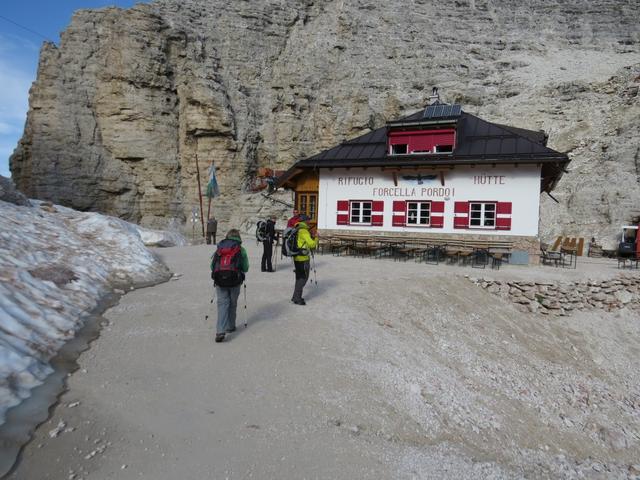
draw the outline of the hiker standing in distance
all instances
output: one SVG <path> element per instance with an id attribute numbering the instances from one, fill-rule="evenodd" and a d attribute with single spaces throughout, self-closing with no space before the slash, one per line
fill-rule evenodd
<path id="1" fill-rule="evenodd" d="M 303 289 L 308 280 L 310 271 L 310 258 L 309 254 L 311 250 L 315 249 L 317 245 L 317 240 L 312 237 L 309 231 L 309 227 L 305 222 L 310 219 L 305 215 L 301 215 L 296 225 L 298 229 L 297 240 L 297 246 L 304 254 L 294 256 L 295 276 L 295 284 L 292 302 L 298 305 L 307 305 L 302 296 Z"/>
<path id="2" fill-rule="evenodd" d="M 271 216 L 266 222 L 265 235 L 263 242 L 263 254 L 261 264 L 261 272 L 275 272 L 272 266 L 273 246 L 273 242 L 275 238 L 275 216 Z"/>
<path id="3" fill-rule="evenodd" d="M 212 276 L 216 289 L 218 315 L 215 342 L 219 343 L 224 340 L 226 334 L 236 331 L 236 317 L 237 303 L 242 283 L 250 267 L 246 250 L 241 245 L 242 241 L 238 229 L 230 229 L 226 236 L 218 245 L 211 264 Z"/>
<path id="4" fill-rule="evenodd" d="M 294 208 L 293 212 L 293 216 L 288 220 L 287 224 L 287 228 L 293 228 L 297 224 L 300 219 L 300 215 L 298 210 Z"/>
<path id="5" fill-rule="evenodd" d="M 218 223 L 214 216 L 207 221 L 206 232 L 206 244 L 216 244 L 217 224 Z"/>

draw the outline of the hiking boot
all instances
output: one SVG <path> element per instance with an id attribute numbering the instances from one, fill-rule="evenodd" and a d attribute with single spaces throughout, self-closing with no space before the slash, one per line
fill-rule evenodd
<path id="1" fill-rule="evenodd" d="M 225 337 L 225 333 L 217 333 L 215 337 L 215 342 L 218 343 L 223 342 Z"/>
<path id="2" fill-rule="evenodd" d="M 226 330 L 226 333 L 231 333 L 236 331 L 236 327 L 235 326 Z"/>
<path id="3" fill-rule="evenodd" d="M 293 303 L 299 305 L 306 305 L 306 303 L 304 299 L 300 299 L 298 300 L 294 300 Z"/>

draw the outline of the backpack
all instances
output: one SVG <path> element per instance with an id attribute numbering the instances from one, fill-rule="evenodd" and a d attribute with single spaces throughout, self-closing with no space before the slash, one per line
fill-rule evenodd
<path id="1" fill-rule="evenodd" d="M 239 243 L 232 240 L 224 240 L 218 244 L 217 249 L 212 258 L 212 272 L 211 276 L 216 286 L 225 287 L 233 287 L 241 285 L 246 277 L 241 269 L 242 256 L 241 251 L 241 247 Z"/>
<path id="2" fill-rule="evenodd" d="M 306 249 L 298 247 L 298 233 L 299 229 L 296 225 L 295 227 L 289 227 L 284 230 L 283 235 L 282 256 L 292 256 L 305 255 L 309 252 Z"/>
<path id="3" fill-rule="evenodd" d="M 259 220 L 256 225 L 256 239 L 258 242 L 262 242 L 266 240 L 267 236 L 267 222 L 263 220 Z"/>

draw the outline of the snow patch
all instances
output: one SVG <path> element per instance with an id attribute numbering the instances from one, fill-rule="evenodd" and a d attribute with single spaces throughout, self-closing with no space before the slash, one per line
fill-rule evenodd
<path id="1" fill-rule="evenodd" d="M 15 205 L 0 200 L 0 326 L 0 424 L 4 422 L 6 410 L 30 396 L 31 390 L 41 384 L 52 371 L 49 362 L 64 343 L 72 337 L 103 298 L 117 287 L 128 290 L 131 285 L 142 285 L 168 279 L 170 275 L 167 269 L 145 246 L 136 226 L 115 218 L 93 213 L 84 213 L 44 202 L 32 201 L 33 207 Z"/>
<path id="2" fill-rule="evenodd" d="M 138 226 L 135 226 L 143 242 L 146 246 L 163 247 L 168 247 L 185 246 L 189 244 L 188 240 L 181 234 L 177 232 L 154 230 Z"/>

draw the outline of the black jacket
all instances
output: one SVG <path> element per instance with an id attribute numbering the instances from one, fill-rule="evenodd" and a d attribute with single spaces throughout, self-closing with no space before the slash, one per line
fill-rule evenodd
<path id="1" fill-rule="evenodd" d="M 275 238 L 275 222 L 269 219 L 266 222 L 266 241 L 268 241 L 273 242 Z"/>

